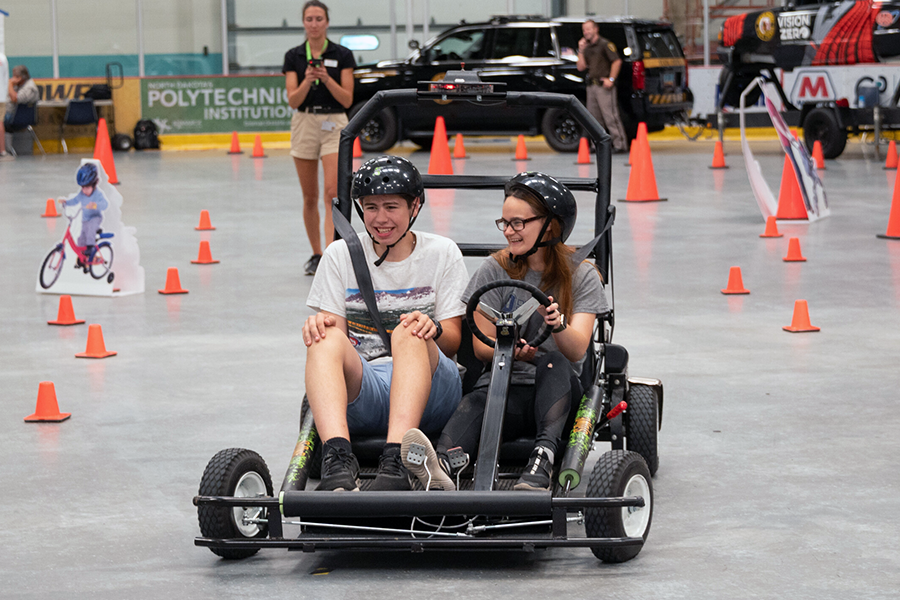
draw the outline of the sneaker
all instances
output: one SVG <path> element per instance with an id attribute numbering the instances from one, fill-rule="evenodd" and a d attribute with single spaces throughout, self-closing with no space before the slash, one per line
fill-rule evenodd
<path id="1" fill-rule="evenodd" d="M 412 487 L 410 480 L 410 474 L 404 465 L 400 457 L 400 449 L 394 447 L 384 451 L 379 460 L 375 478 L 371 485 L 367 488 L 367 491 L 410 491 Z"/>
<path id="2" fill-rule="evenodd" d="M 452 477 L 449 463 L 446 458 L 439 458 L 427 436 L 421 431 L 415 428 L 407 431 L 402 438 L 401 453 L 403 463 L 408 470 L 417 477 L 425 489 L 451 491 L 457 489 Z"/>
<path id="3" fill-rule="evenodd" d="M 537 446 L 533 451 L 525 470 L 514 486 L 514 490 L 529 491 L 549 490 L 552 483 L 551 479 L 553 468 L 553 461 L 549 451 L 542 446 Z"/>
<path id="4" fill-rule="evenodd" d="M 11 161 L 15 159 L 15 156 L 9 153 L 4 151 L 3 153 L 0 153 L 0 161 Z"/>
<path id="5" fill-rule="evenodd" d="M 305 275 L 315 275 L 319 263 L 321 259 L 321 255 L 317 254 L 313 254 L 310 258 L 306 263 L 304 268 L 305 270 Z"/>
<path id="6" fill-rule="evenodd" d="M 316 491 L 359 491 L 358 475 L 359 467 L 356 457 L 346 450 L 325 446 L 324 451 L 321 479 Z"/>

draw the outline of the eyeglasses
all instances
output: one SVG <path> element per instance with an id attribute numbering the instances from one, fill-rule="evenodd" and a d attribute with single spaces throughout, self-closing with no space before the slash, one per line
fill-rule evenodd
<path id="1" fill-rule="evenodd" d="M 536 216 L 525 219 L 520 219 L 516 218 L 508 221 L 502 218 L 496 220 L 495 223 L 498 229 L 502 232 L 506 231 L 507 226 L 511 226 L 514 232 L 522 231 L 527 223 L 543 218 L 542 216 Z"/>

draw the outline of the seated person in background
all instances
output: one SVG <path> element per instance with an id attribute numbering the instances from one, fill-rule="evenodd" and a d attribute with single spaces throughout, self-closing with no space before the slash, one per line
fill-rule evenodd
<path id="1" fill-rule="evenodd" d="M 76 182 L 81 187 L 81 191 L 69 200 L 59 200 L 60 204 L 67 206 L 81 206 L 82 214 L 81 232 L 77 240 L 77 246 L 85 246 L 84 254 L 90 260 L 95 249 L 96 237 L 103 219 L 102 211 L 106 210 L 109 206 L 108 201 L 104 194 L 97 186 L 99 179 L 99 173 L 96 165 L 92 163 L 86 163 L 79 168 L 76 175 Z M 79 266 L 88 266 L 82 265 L 79 258 Z"/>
<path id="2" fill-rule="evenodd" d="M 431 233 L 414 232 L 410 229 L 424 202 L 424 187 L 418 170 L 405 158 L 384 156 L 367 161 L 353 177 L 351 196 L 362 214 L 366 232 L 359 235 L 370 269 L 378 309 L 391 341 L 390 354 L 376 330 L 359 291 L 346 241 L 340 240 L 327 247 L 319 265 L 306 303 L 318 312 L 305 321 L 302 337 L 308 349 L 305 379 L 308 400 L 323 447 L 322 478 L 317 490 L 358 491 L 358 462 L 351 450 L 350 434 L 388 434 L 371 490 L 410 490 L 412 481 L 400 458 L 400 441 L 410 427 L 437 433 L 446 423 L 461 399 L 461 379 L 454 359 L 461 339 L 461 319 L 466 307 L 460 300 L 468 278 L 460 250 L 451 240 Z"/>
<path id="3" fill-rule="evenodd" d="M 23 65 L 18 65 L 13 68 L 13 74 L 8 83 L 8 94 L 9 98 L 4 119 L 4 125 L 7 132 L 12 133 L 15 129 L 11 128 L 13 115 L 18 104 L 30 106 L 36 103 L 40 98 L 40 93 L 33 79 L 31 79 L 28 69 Z"/>
<path id="4" fill-rule="evenodd" d="M 576 200 L 567 188 L 552 177 L 530 171 L 513 177 L 506 185 L 502 216 L 496 223 L 509 245 L 484 261 L 465 290 L 463 300 L 467 302 L 475 290 L 492 281 L 507 279 L 523 280 L 538 287 L 550 297 L 551 305 L 535 312 L 520 332 L 524 338 L 534 339 L 545 324 L 553 328 L 551 336 L 538 347 L 523 345 L 516 349 L 512 378 L 503 426 L 503 438 L 507 440 L 526 435 L 536 435 L 536 443 L 525 470 L 514 486 L 516 490 L 550 490 L 553 465 L 573 399 L 577 401 L 583 392 L 579 378 L 597 314 L 608 310 L 599 272 L 588 261 L 575 265 L 571 259 L 575 249 L 564 243 L 574 228 L 577 212 Z M 447 456 L 448 450 L 459 446 L 472 457 L 476 454 L 480 438 L 491 372 L 485 372 L 479 379 L 474 390 L 465 396 L 438 439 L 436 453 L 425 433 L 413 428 L 403 436 L 403 455 L 405 461 L 409 444 L 416 443 L 426 447 L 425 465 L 405 464 L 426 485 L 430 473 L 432 489 L 452 490 L 456 488 Z M 517 288 L 496 288 L 482 296 L 481 302 L 499 311 L 512 312 L 532 297 L 528 291 Z M 473 336 L 473 348 L 476 356 L 485 363 L 491 363 L 494 350 Z M 488 319 L 476 311 L 474 320 L 487 335 L 495 329 Z"/>

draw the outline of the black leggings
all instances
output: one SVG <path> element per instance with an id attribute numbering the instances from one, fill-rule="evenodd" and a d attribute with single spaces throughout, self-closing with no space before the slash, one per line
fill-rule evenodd
<path id="1" fill-rule="evenodd" d="M 580 382 L 569 362 L 560 352 L 556 351 L 544 355 L 536 361 L 535 385 L 517 384 L 511 385 L 503 425 L 503 439 L 508 440 L 536 433 L 536 445 L 542 445 L 556 453 L 570 409 L 573 398 L 582 394 L 582 388 Z M 457 409 L 444 428 L 438 440 L 436 451 L 445 453 L 450 448 L 459 446 L 473 458 L 479 445 L 488 389 L 485 385 L 477 388 L 463 397 Z"/>

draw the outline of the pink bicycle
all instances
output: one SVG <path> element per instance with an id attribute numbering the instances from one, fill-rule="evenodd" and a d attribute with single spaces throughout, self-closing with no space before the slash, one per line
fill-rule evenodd
<path id="1" fill-rule="evenodd" d="M 102 279 L 106 277 L 108 283 L 112 283 L 115 274 L 111 271 L 113 260 L 113 250 L 109 241 L 99 241 L 111 239 L 114 234 L 110 233 L 105 233 L 98 229 L 97 234 L 97 243 L 90 254 L 86 253 L 88 246 L 77 246 L 71 232 L 71 225 L 74 219 L 80 214 L 82 209 L 80 207 L 72 217 L 64 212 L 69 222 L 62 241 L 54 247 L 43 261 L 40 273 L 40 285 L 45 289 L 50 288 L 59 278 L 66 256 L 65 246 L 67 242 L 75 253 L 77 259 L 75 267 L 82 269 L 85 274 L 89 273 L 95 279 Z"/>

